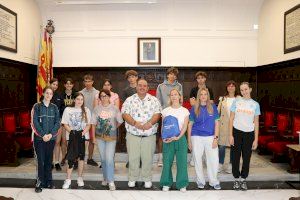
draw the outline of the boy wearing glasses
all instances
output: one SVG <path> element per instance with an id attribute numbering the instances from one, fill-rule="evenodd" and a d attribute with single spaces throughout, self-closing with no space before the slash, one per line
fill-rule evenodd
<path id="1" fill-rule="evenodd" d="M 99 91 L 94 88 L 93 85 L 94 82 L 93 77 L 91 74 L 87 74 L 82 78 L 84 79 L 83 83 L 84 83 L 85 88 L 80 91 L 84 96 L 84 99 L 85 105 L 91 112 L 93 111 L 93 107 L 94 97 L 97 95 L 99 95 Z M 95 141 L 95 137 L 90 128 L 90 138 L 88 148 L 88 155 L 87 164 L 90 165 L 94 166 L 98 166 L 98 164 L 93 160 L 93 156 Z"/>

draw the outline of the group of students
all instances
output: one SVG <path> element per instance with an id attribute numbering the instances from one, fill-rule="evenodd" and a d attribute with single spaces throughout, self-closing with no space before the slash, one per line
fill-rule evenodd
<path id="1" fill-rule="evenodd" d="M 258 124 L 260 112 L 259 104 L 251 98 L 251 87 L 247 81 L 240 84 L 240 97 L 238 93 L 237 84 L 233 81 L 228 81 L 225 88 L 225 95 L 219 98 L 218 108 L 214 103 L 212 90 L 205 85 L 207 74 L 201 71 L 196 73 L 197 86 L 191 90 L 190 101 L 192 108 L 188 110 L 182 106 L 183 98 L 183 92 L 182 85 L 177 81 L 178 69 L 172 67 L 167 70 L 167 79 L 157 87 L 156 97 L 147 94 L 149 88 L 146 80 L 138 78 L 137 72 L 133 70 L 128 70 L 125 75 L 130 85 L 123 90 L 122 99 L 124 103 L 120 112 L 120 102 L 118 94 L 112 92 L 112 83 L 106 79 L 100 92 L 93 87 L 93 75 L 84 75 L 84 89 L 76 93 L 72 90 L 73 82 L 70 78 L 65 81 L 65 97 L 61 104 L 57 103 L 63 96 L 58 95 L 52 81 L 43 91 L 43 98 L 40 103 L 35 104 L 32 109 L 34 137 L 34 148 L 37 156 L 38 170 L 35 192 L 41 192 L 43 188 L 53 188 L 51 165 L 52 165 L 53 151 L 55 149 L 54 161 L 56 169 L 60 168 L 59 161 L 59 146 L 60 144 L 63 158 L 61 164 L 68 160 L 67 177 L 62 187 L 66 189 L 70 188 L 72 170 L 78 167 L 78 176 L 77 183 L 79 187 L 84 187 L 83 171 L 85 152 L 85 146 L 88 145 L 89 154 L 87 164 L 95 162 L 92 158 L 94 145 L 97 144 L 99 150 L 103 175 L 102 186 L 108 186 L 110 190 L 115 190 L 114 177 L 114 159 L 117 137 L 117 129 L 125 120 L 127 147 L 129 158 L 129 187 L 134 187 L 139 175 L 139 164 L 142 169 L 141 173 L 145 183 L 145 188 L 152 187 L 151 176 L 152 161 L 155 148 L 158 124 L 161 123 L 162 135 L 158 136 L 162 144 L 162 171 L 160 185 L 163 191 L 169 191 L 173 183 L 172 167 L 174 158 L 176 156 L 177 173 L 176 178 L 176 188 L 184 193 L 188 185 L 187 154 L 189 149 L 191 150 L 197 178 L 196 180 L 198 188 L 203 189 L 205 185 L 202 162 L 206 162 L 209 185 L 216 190 L 221 189 L 217 173 L 223 170 L 230 171 L 232 165 L 232 171 L 234 178 L 233 190 L 247 190 L 246 178 L 248 178 L 251 153 L 257 147 L 258 131 Z M 177 135 L 167 138 L 162 137 L 164 133 L 164 124 L 170 115 L 176 119 L 179 130 Z M 226 147 L 230 147 L 230 164 L 224 165 Z M 242 168 L 240 171 L 240 160 L 241 156 L 243 160 Z"/>

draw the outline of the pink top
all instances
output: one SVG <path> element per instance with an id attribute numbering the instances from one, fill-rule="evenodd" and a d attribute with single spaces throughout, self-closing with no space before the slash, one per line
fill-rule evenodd
<path id="1" fill-rule="evenodd" d="M 110 103 L 113 105 L 115 105 L 115 102 L 118 98 L 119 100 L 119 95 L 117 93 L 111 92 L 110 91 L 111 96 L 110 99 Z M 96 96 L 95 94 L 95 99 L 99 100 L 98 101 L 98 105 L 100 105 L 101 101 L 99 97 L 99 94 L 97 94 Z"/>

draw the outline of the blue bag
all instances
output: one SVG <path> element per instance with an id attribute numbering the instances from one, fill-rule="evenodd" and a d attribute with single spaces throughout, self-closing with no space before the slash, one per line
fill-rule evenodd
<path id="1" fill-rule="evenodd" d="M 178 120 L 176 117 L 169 115 L 165 117 L 163 121 L 162 132 L 162 139 L 165 139 L 179 136 L 180 135 L 180 131 L 179 127 Z"/>

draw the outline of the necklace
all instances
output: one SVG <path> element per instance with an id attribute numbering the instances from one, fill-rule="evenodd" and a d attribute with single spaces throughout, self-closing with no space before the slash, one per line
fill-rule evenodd
<path id="1" fill-rule="evenodd" d="M 67 95 L 67 93 L 64 100 L 65 106 L 71 106 L 74 100 L 72 98 L 72 93 L 71 95 Z"/>

